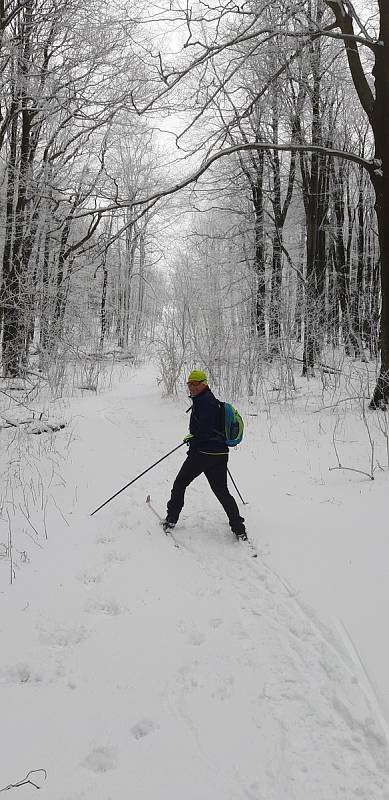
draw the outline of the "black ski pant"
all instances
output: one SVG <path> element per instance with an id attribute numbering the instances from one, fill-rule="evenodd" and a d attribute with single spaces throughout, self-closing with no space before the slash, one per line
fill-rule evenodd
<path id="1" fill-rule="evenodd" d="M 226 512 L 232 531 L 238 533 L 244 528 L 242 516 L 240 517 L 237 503 L 230 493 L 227 486 L 227 474 L 228 454 L 209 455 L 194 451 L 189 453 L 175 480 L 172 488 L 171 497 L 167 505 L 167 518 L 171 523 L 176 523 L 184 504 L 184 498 L 186 489 L 195 478 L 204 473 L 212 490 Z"/>

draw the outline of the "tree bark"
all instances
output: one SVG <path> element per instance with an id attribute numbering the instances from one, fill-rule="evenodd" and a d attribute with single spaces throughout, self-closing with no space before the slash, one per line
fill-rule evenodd
<path id="1" fill-rule="evenodd" d="M 103 266 L 103 278 L 101 298 L 100 311 L 100 331 L 99 348 L 101 352 L 103 350 L 107 329 L 107 323 L 106 302 L 107 298 L 108 276 L 108 270 L 105 259 L 104 261 Z"/>
<path id="2" fill-rule="evenodd" d="M 257 169 L 255 178 L 252 182 L 252 195 L 254 211 L 254 269 L 256 282 L 253 313 L 255 330 L 259 338 L 265 339 L 265 302 L 266 294 L 265 271 L 264 219 L 263 181 L 264 169 L 264 152 L 261 150 L 256 161 Z"/>
<path id="3" fill-rule="evenodd" d="M 331 168 L 333 195 L 333 201 L 336 225 L 335 236 L 335 246 L 334 251 L 336 267 L 337 287 L 337 294 L 342 316 L 341 321 L 343 341 L 347 355 L 355 357 L 360 351 L 358 338 L 354 330 L 354 323 L 352 310 L 350 286 L 350 265 L 348 252 L 350 248 L 346 248 L 344 240 L 345 208 L 344 165 L 340 166 L 336 173 L 335 165 L 331 164 Z"/>
<path id="4" fill-rule="evenodd" d="M 376 196 L 376 209 L 380 250 L 381 286 L 381 306 L 380 347 L 381 361 L 380 372 L 370 405 L 371 409 L 386 408 L 389 403 L 389 227 L 388 223 L 389 215 L 389 5 L 387 0 L 378 0 L 380 24 L 379 40 L 374 47 L 375 61 L 373 72 L 375 84 L 375 98 L 368 83 L 359 54 L 357 41 L 350 38 L 354 36 L 353 19 L 346 4 L 333 0 L 325 0 L 326 4 L 332 9 L 338 26 L 347 37 L 346 52 L 352 79 L 362 107 L 367 115 L 374 135 L 375 147 L 375 161 L 370 173 Z"/>
<path id="5" fill-rule="evenodd" d="M 317 288 L 317 266 L 319 221 L 318 206 L 319 180 L 319 168 L 320 156 L 316 153 L 312 153 L 309 175 L 304 160 L 303 179 L 304 203 L 306 218 L 306 283 L 304 325 L 303 376 L 314 375 L 314 366 L 319 354 L 318 327 L 318 304 L 324 300 L 318 297 Z M 312 102 L 312 140 L 314 144 L 321 143 L 320 105 L 320 77 L 316 62 Z"/>
<path id="6" fill-rule="evenodd" d="M 376 54 L 374 72 L 376 95 L 373 116 L 373 129 L 375 137 L 377 168 L 371 173 L 376 195 L 376 209 L 378 225 L 380 249 L 381 281 L 381 315 L 380 338 L 381 368 L 378 379 L 370 405 L 371 409 L 386 408 L 389 402 L 389 226 L 388 222 L 389 218 L 389 8 L 387 0 L 379 0 L 380 18 L 380 39 L 381 45 L 376 48 Z"/>
<path id="7" fill-rule="evenodd" d="M 272 269 L 271 290 L 269 306 L 269 356 L 280 351 L 281 325 L 282 281 L 282 262 L 283 230 L 292 198 L 296 169 L 296 152 L 291 152 L 286 194 L 282 204 L 281 183 L 281 164 L 278 150 L 274 150 L 271 159 L 271 165 L 273 176 L 273 183 L 272 202 L 275 228 L 272 241 Z M 275 90 L 273 96 L 272 127 L 274 144 L 278 144 L 279 115 L 278 110 L 278 96 Z M 296 136 L 295 124 L 292 124 L 293 131 L 292 138 Z"/>

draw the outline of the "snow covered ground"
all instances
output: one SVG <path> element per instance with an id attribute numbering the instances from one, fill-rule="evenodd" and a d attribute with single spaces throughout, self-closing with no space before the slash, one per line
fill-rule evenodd
<path id="1" fill-rule="evenodd" d="M 176 400 L 161 399 L 152 368 L 136 369 L 99 394 L 74 397 L 65 408 L 69 426 L 53 435 L 49 449 L 41 436 L 30 440 L 29 461 L 50 484 L 47 498 L 25 482 L 34 529 L 3 513 L 1 521 L 0 600 L 0 689 L 1 715 L 0 790 L 24 778 L 30 770 L 47 770 L 30 776 L 40 788 L 39 797 L 57 800 L 383 800 L 389 798 L 389 698 L 387 612 L 389 598 L 387 513 L 389 471 L 376 468 L 374 482 L 359 472 L 328 469 L 337 465 L 334 440 L 343 465 L 369 472 L 371 455 L 370 432 L 375 444 L 374 461 L 387 468 L 385 416 L 369 415 L 365 423 L 358 403 L 321 403 L 319 384 L 302 382 L 293 402 L 265 399 L 239 405 L 247 424 L 244 444 L 230 455 L 230 470 L 248 504 L 242 511 L 259 556 L 255 559 L 247 545 L 233 541 L 222 510 L 202 477 L 191 486 L 175 536 L 180 546 L 164 535 L 144 499 L 150 494 L 153 507 L 163 515 L 173 479 L 186 453 L 183 447 L 91 518 L 90 512 L 138 473 L 181 441 L 187 430 L 185 393 Z M 9 585 L 10 565 L 6 545 L 12 530 L 15 580 Z M 32 783 L 10 790 L 27 798 L 37 795 Z M 3 446 L 12 434 L 2 431 Z"/>

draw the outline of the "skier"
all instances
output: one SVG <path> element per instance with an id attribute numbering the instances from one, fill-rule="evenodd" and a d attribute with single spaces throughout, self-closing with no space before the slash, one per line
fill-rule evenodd
<path id="1" fill-rule="evenodd" d="M 208 386 L 206 373 L 201 370 L 194 370 L 188 375 L 187 386 L 193 404 L 190 418 L 189 433 L 183 440 L 189 445 L 187 457 L 174 482 L 170 499 L 167 504 L 167 515 L 162 524 L 165 531 L 172 530 L 177 522 L 184 503 L 185 490 L 195 478 L 204 473 L 212 490 L 222 505 L 228 517 L 231 530 L 239 539 L 248 540 L 243 519 L 240 515 L 238 507 L 227 486 L 227 466 L 229 449 L 224 440 L 222 415 L 224 411 Z"/>

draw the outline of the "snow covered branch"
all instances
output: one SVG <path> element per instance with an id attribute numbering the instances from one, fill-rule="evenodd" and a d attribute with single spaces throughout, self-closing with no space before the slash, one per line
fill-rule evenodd
<path id="1" fill-rule="evenodd" d="M 259 151 L 263 150 L 291 152 L 310 152 L 350 161 L 364 168 L 370 173 L 373 167 L 373 162 L 350 152 L 312 144 L 298 144 L 294 143 L 276 144 L 270 141 L 239 144 L 220 150 L 204 161 L 198 169 L 178 183 L 165 189 L 156 192 L 142 199 L 118 201 L 118 202 L 99 209 L 99 214 L 107 213 L 122 208 L 153 205 L 157 201 L 163 198 L 177 193 L 191 184 L 196 183 L 203 174 L 217 161 L 221 158 L 229 156 L 239 152 Z M 80 217 L 86 216 L 96 212 L 91 209 L 81 213 Z"/>

